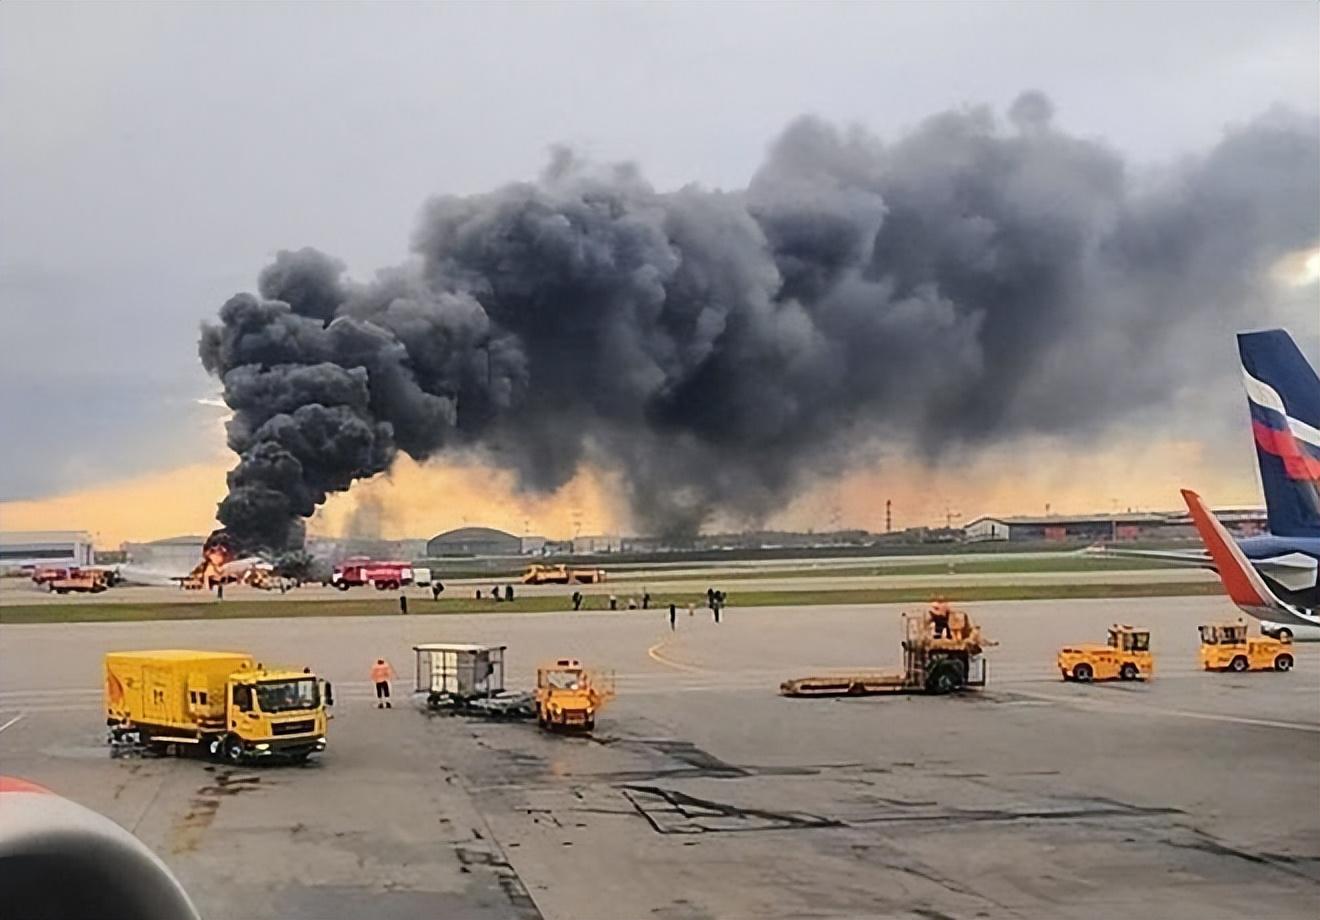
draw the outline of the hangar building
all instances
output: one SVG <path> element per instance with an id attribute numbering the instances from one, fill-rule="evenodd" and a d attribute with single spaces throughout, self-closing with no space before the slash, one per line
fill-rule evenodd
<path id="1" fill-rule="evenodd" d="M 164 571 L 175 571 L 186 572 L 191 570 L 201 561 L 203 549 L 207 536 L 188 535 L 141 543 L 125 543 L 124 548 L 127 561 L 133 565 Z"/>
<path id="2" fill-rule="evenodd" d="M 428 541 L 426 551 L 427 557 L 460 556 L 499 556 L 518 555 L 522 553 L 522 540 L 513 534 L 487 527 L 463 527 L 440 534 Z"/>
<path id="3" fill-rule="evenodd" d="M 51 565 L 89 565 L 94 563 L 92 536 L 88 533 L 80 531 L 12 531 L 0 533 L 0 567 L 15 568 Z"/>

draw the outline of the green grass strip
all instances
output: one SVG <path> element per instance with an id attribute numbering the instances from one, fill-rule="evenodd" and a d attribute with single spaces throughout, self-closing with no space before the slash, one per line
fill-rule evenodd
<path id="1" fill-rule="evenodd" d="M 293 600 L 157 603 L 71 602 L 67 603 L 0 607 L 0 624 L 22 624 L 100 622 L 399 615 L 396 597 L 361 600 L 315 601 Z M 955 602 L 1222 595 L 1222 588 L 1218 582 L 1200 581 L 1141 584 L 976 585 L 941 589 L 941 594 Z M 728 608 L 927 602 L 932 594 L 931 587 L 879 588 L 729 592 Z M 536 596 L 501 602 L 449 597 L 438 601 L 409 597 L 410 614 L 534 613 L 571 610 L 567 596 Z M 652 608 L 665 609 L 671 600 L 684 609 L 690 600 L 699 607 L 704 603 L 704 594 L 652 592 Z M 588 595 L 583 610 L 604 610 L 609 606 L 606 596 Z"/>

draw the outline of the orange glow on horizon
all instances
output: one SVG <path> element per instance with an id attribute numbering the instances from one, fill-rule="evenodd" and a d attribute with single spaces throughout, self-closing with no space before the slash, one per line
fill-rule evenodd
<path id="1" fill-rule="evenodd" d="M 885 526 L 885 500 L 893 500 L 893 528 L 965 522 L 982 514 L 1018 514 L 1067 513 L 1179 509 L 1178 488 L 1194 485 L 1213 506 L 1260 506 L 1261 498 L 1253 469 L 1222 470 L 1210 463 L 1199 443 L 1168 441 L 1140 447 L 1116 444 L 1081 452 L 1034 445 L 984 453 L 975 461 L 935 470 L 904 460 L 889 461 L 808 486 L 764 526 L 791 530 L 861 528 L 881 533 Z M 518 491 L 511 474 L 471 463 L 418 463 L 403 456 L 392 471 L 332 497 L 308 525 L 311 534 L 426 538 L 454 527 L 478 525 L 562 539 L 578 533 L 647 533 L 646 522 L 631 521 L 612 477 L 586 469 L 552 496 Z M 0 528 L 7 530 L 84 530 L 92 532 L 99 548 L 113 548 L 125 541 L 143 541 L 184 534 L 206 534 L 216 527 L 215 506 L 224 494 L 228 461 L 218 460 L 123 480 L 45 499 L 0 504 Z M 747 524 L 715 514 L 705 529 L 713 531 L 741 529 Z"/>

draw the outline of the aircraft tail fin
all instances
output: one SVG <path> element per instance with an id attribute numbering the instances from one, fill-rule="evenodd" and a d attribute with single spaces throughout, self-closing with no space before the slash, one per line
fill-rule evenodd
<path id="1" fill-rule="evenodd" d="M 1256 618 L 1279 622 L 1318 625 L 1316 620 L 1281 599 L 1275 594 L 1224 527 L 1214 516 L 1195 492 L 1184 489 L 1181 493 L 1196 527 L 1212 560 L 1229 597 L 1240 609 Z"/>
<path id="2" fill-rule="evenodd" d="M 1266 504 L 1270 531 L 1278 537 L 1320 537 L 1320 378 L 1287 332 L 1281 329 L 1239 334 L 1238 343 L 1255 444 Z"/>

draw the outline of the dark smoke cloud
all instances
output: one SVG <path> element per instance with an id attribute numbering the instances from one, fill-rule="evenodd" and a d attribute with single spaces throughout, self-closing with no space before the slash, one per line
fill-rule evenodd
<path id="1" fill-rule="evenodd" d="M 557 150 L 542 178 L 480 195 L 435 197 L 423 209 L 411 261 L 363 284 L 346 280 L 342 262 L 311 249 L 282 253 L 259 275 L 259 296 L 238 293 L 203 330 L 200 353 L 234 411 L 228 441 L 240 458 L 218 517 L 243 543 L 278 548 L 298 540 L 302 522 L 327 495 L 389 468 L 398 450 L 422 460 L 450 448 L 478 448 L 532 489 L 553 490 L 587 461 L 621 473 L 640 531 L 691 531 L 715 508 L 755 518 L 777 508 L 804 475 L 843 463 L 860 437 L 890 436 L 932 458 L 1033 433 L 1072 435 L 1104 428 L 1131 407 L 1167 398 L 1175 371 L 1165 358 L 1203 343 L 1205 331 L 1251 323 L 1264 269 L 1282 255 L 1320 239 L 1320 144 L 1315 123 L 1275 112 L 1230 133 L 1217 147 L 1150 182 L 1137 182 L 1117 151 L 1057 130 L 1048 98 L 1028 92 L 1010 107 L 1007 126 L 984 108 L 938 114 L 893 144 L 807 118 L 788 126 L 745 191 L 654 191 L 631 165 L 601 169 Z"/>

